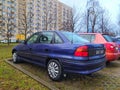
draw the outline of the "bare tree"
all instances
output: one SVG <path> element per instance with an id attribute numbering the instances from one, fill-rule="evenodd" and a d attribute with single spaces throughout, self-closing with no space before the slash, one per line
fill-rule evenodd
<path id="1" fill-rule="evenodd" d="M 87 24 L 86 22 L 87 28 L 87 32 L 89 32 L 89 22 L 90 10 L 88 8 L 87 13 L 86 17 L 87 16 L 86 18 L 88 19 L 86 20 Z"/>
<path id="2" fill-rule="evenodd" d="M 15 32 L 14 28 L 16 27 L 15 23 L 13 23 L 12 18 L 13 20 L 12 14 L 13 16 L 12 11 L 10 8 L 12 7 L 10 6 L 5 7 L 7 8 L 7 11 L 5 13 L 7 14 L 3 17 L 4 21 L 2 22 L 2 26 L 3 24 L 5 26 L 3 30 L 3 27 L 1 31 L 1 36 L 4 37 L 5 41 L 6 39 L 7 41 L 8 46 L 10 43 L 11 37 L 14 36 L 14 32 Z"/>
<path id="3" fill-rule="evenodd" d="M 120 34 L 120 13 L 118 13 L 118 30 L 117 31 L 119 36 Z M 119 12 L 120 10 L 120 4 L 119 6 Z"/>
<path id="4" fill-rule="evenodd" d="M 96 0 L 88 0 L 86 5 L 86 9 L 85 10 L 83 14 L 82 12 L 82 18 L 81 16 L 82 20 L 81 18 L 81 24 L 82 26 L 81 31 L 88 32 L 94 32 L 92 33 L 96 32 L 97 29 L 98 19 L 100 16 L 102 10 L 101 6 L 100 6 L 98 1 Z"/>
<path id="5" fill-rule="evenodd" d="M 88 10 L 87 8 L 87 15 L 88 13 L 87 18 L 87 31 L 88 33 L 90 29 L 92 30 L 89 32 L 94 32 L 92 33 L 96 32 L 97 26 L 97 25 L 99 22 L 99 18 L 100 18 L 103 11 L 103 9 L 100 5 L 98 0 L 88 0 L 87 5 Z"/>
<path id="6" fill-rule="evenodd" d="M 70 15 L 70 17 L 69 15 L 67 20 L 63 22 L 63 30 L 65 30 L 75 32 L 78 30 L 80 30 L 81 26 L 80 22 L 81 18 L 80 12 L 82 11 L 80 9 L 78 12 L 74 6 L 71 10 Z"/>
<path id="7" fill-rule="evenodd" d="M 5 41 L 6 39 L 7 41 L 8 46 L 10 44 L 10 40 L 11 38 L 14 34 L 12 29 L 10 28 L 9 27 L 10 23 L 9 25 L 9 20 L 6 21 L 8 22 L 4 23 L 7 25 L 6 29 L 2 29 L 1 36 L 4 37 Z"/>
<path id="8" fill-rule="evenodd" d="M 45 5 L 43 10 L 44 10 L 43 16 L 44 18 L 44 30 L 53 29 L 51 28 L 56 28 L 56 27 L 57 21 L 56 23 L 57 17 L 56 19 L 57 15 L 57 9 L 55 12 L 54 9 L 51 7 L 53 6 L 51 1 L 45 0 L 44 1 L 44 5 Z M 43 23 L 43 22 L 42 21 L 42 23 Z"/>
<path id="9" fill-rule="evenodd" d="M 53 20 L 53 16 L 49 10 L 48 9 L 44 11 L 45 16 L 44 17 L 44 23 L 45 27 L 44 25 L 44 30 L 48 30 L 49 29 L 48 26 L 52 26 L 51 25 L 54 19 Z"/>
<path id="10" fill-rule="evenodd" d="M 104 33 L 108 33 L 112 31 L 113 30 L 113 26 L 111 22 L 110 17 L 108 13 L 109 12 L 105 12 L 105 11 L 101 13 L 101 17 L 99 18 L 98 31 L 96 31 L 96 32 L 100 31 L 98 32 Z"/>
<path id="11" fill-rule="evenodd" d="M 90 32 L 94 33 L 95 32 L 99 32 L 103 33 L 108 32 L 112 29 L 112 26 L 110 22 L 112 21 L 110 21 L 109 12 L 106 12 L 100 5 L 98 0 L 88 0 L 87 5 L 87 7 L 85 13 L 83 13 L 81 25 L 82 24 L 85 31 L 86 28 L 86 32 Z"/>
<path id="12" fill-rule="evenodd" d="M 19 10 L 19 14 L 18 15 L 19 19 L 18 24 L 19 22 L 19 34 L 23 34 L 25 36 L 25 40 L 27 38 L 28 34 L 32 34 L 33 30 L 32 32 L 33 28 L 32 30 L 32 25 L 31 25 L 33 21 L 32 20 L 34 15 L 32 11 L 30 10 L 27 14 L 26 7 L 27 9 L 26 2 L 27 1 L 22 0 L 24 1 L 19 1 L 19 8 L 20 6 Z M 31 6 L 32 8 L 32 5 Z M 29 28 L 29 29 L 28 30 L 28 28 Z"/>
<path id="13" fill-rule="evenodd" d="M 2 15 L 0 15 L 0 40 L 3 40 L 1 39 L 2 35 Z"/>

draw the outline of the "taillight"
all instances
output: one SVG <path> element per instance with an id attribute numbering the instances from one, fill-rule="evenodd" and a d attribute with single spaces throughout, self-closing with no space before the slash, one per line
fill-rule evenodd
<path id="1" fill-rule="evenodd" d="M 80 57 L 87 57 L 88 55 L 88 47 L 86 46 L 80 46 L 82 47 L 78 47 L 75 52 L 74 55 Z"/>
<path id="2" fill-rule="evenodd" d="M 109 52 L 117 52 L 118 49 L 116 48 L 118 47 L 111 44 L 106 44 L 106 51 Z"/>

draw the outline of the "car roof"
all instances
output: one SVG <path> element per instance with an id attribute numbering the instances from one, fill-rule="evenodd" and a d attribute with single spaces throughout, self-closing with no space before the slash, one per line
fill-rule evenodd
<path id="1" fill-rule="evenodd" d="M 45 30 L 41 31 L 35 33 L 47 32 L 58 32 L 56 33 L 64 32 L 68 32 L 70 31 L 60 30 Z"/>
<path id="2" fill-rule="evenodd" d="M 99 34 L 103 35 L 107 35 L 109 34 L 99 33 L 77 33 L 80 34 L 94 34 L 92 35 Z"/>
<path id="3" fill-rule="evenodd" d="M 33 35 L 36 34 L 41 34 L 43 32 L 54 32 L 58 34 L 59 34 L 59 35 L 62 39 L 63 41 L 67 43 L 67 42 L 71 42 L 69 41 L 68 40 L 62 33 L 63 32 L 68 32 L 70 31 L 60 30 L 42 30 L 44 31 L 40 31 L 33 34 Z M 63 40 L 63 38 L 64 38 L 64 39 Z"/>
<path id="4" fill-rule="evenodd" d="M 80 34 L 101 34 L 99 33 L 77 33 Z"/>

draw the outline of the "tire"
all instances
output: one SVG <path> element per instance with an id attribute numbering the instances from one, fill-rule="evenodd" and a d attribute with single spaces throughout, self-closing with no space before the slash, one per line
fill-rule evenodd
<path id="1" fill-rule="evenodd" d="M 47 65 L 47 71 L 50 78 L 51 79 L 54 81 L 61 81 L 63 77 L 63 74 L 62 67 L 59 61 L 53 59 L 49 61 Z"/>
<path id="2" fill-rule="evenodd" d="M 18 63 L 19 62 L 17 52 L 14 52 L 12 56 L 13 56 L 13 63 Z"/>

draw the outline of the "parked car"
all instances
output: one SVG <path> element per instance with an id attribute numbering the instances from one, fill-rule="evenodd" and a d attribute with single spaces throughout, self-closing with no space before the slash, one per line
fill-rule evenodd
<path id="1" fill-rule="evenodd" d="M 3 43 L 7 43 L 7 40 L 1 40 L 0 42 Z"/>
<path id="2" fill-rule="evenodd" d="M 22 43 L 14 47 L 12 51 L 13 57 L 13 62 L 16 63 L 21 61 L 25 61 L 42 66 L 47 68 L 47 71 L 50 78 L 55 81 L 60 80 L 62 79 L 63 75 L 63 74 L 70 73 L 86 74 L 90 74 L 99 70 L 103 69 L 105 66 L 105 48 L 103 44 L 90 44 L 89 42 L 78 35 L 74 33 L 62 31 L 42 31 L 36 33 L 31 36 L 26 40 Z"/>
<path id="3" fill-rule="evenodd" d="M 88 40 L 92 43 L 104 44 L 106 48 L 106 56 L 107 62 L 113 61 L 118 59 L 119 57 L 118 45 L 115 43 L 113 41 L 110 36 L 106 34 L 94 33 L 79 33 L 80 36 Z"/>
<path id="4" fill-rule="evenodd" d="M 112 37 L 111 37 L 113 41 L 114 42 L 118 44 L 119 52 L 119 59 L 120 57 L 120 38 Z"/>
<path id="5" fill-rule="evenodd" d="M 111 35 L 111 39 L 112 38 L 114 42 L 120 42 L 120 38 L 112 37 Z"/>

